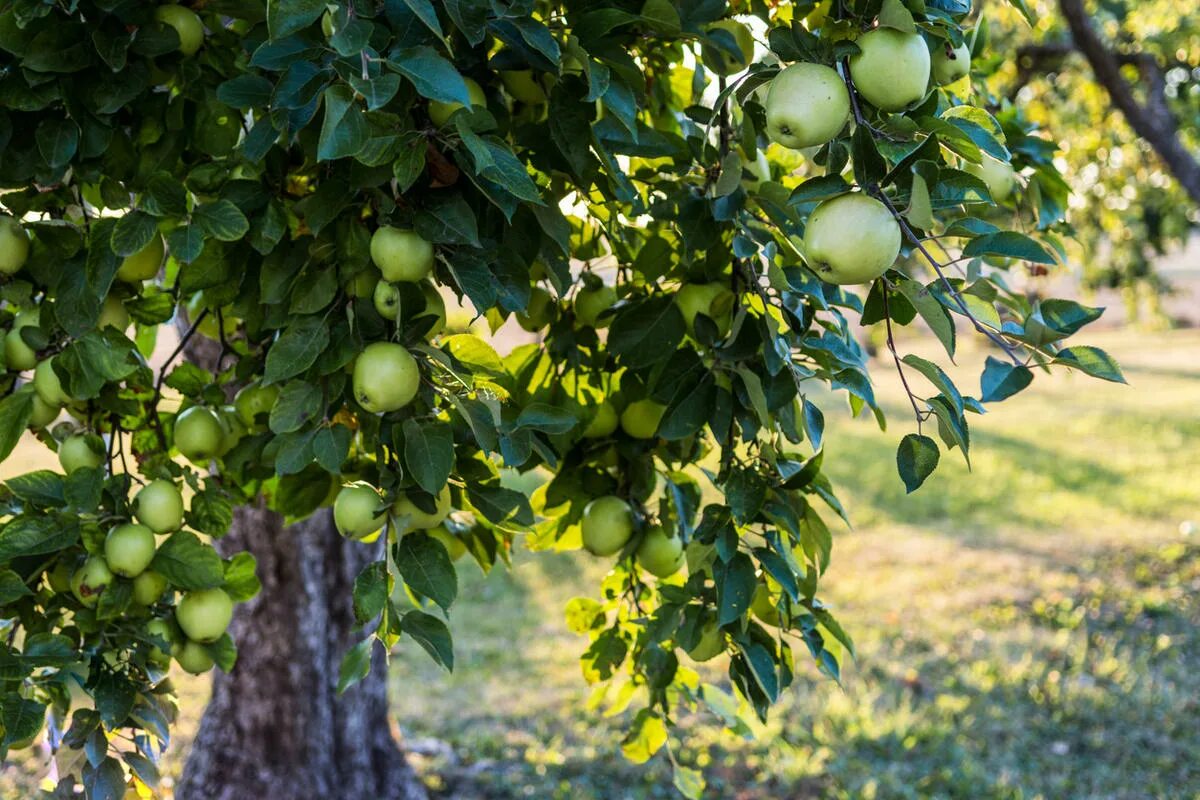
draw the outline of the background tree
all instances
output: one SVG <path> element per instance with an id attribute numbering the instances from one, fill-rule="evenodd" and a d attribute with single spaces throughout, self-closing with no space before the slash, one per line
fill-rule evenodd
<path id="1" fill-rule="evenodd" d="M 507 559 L 519 533 L 532 549 L 584 549 L 613 563 L 595 598 L 571 603 L 570 626 L 589 637 L 584 677 L 619 694 L 631 710 L 625 755 L 640 762 L 665 749 L 683 794 L 699 796 L 703 776 L 671 757 L 670 728 L 679 711 L 710 705 L 729 726 L 728 701 L 687 665 L 728 653 L 731 687 L 760 718 L 796 677 L 795 644 L 833 679 L 853 644 L 817 593 L 833 547 L 825 515 L 845 515 L 823 471 L 824 419 L 806 393 L 829 386 L 884 424 L 853 329 L 881 321 L 912 404 L 914 430 L 899 441 L 897 471 L 911 492 L 936 468 L 942 446 L 969 454 L 967 415 L 1021 391 L 1040 367 L 1062 366 L 1114 381 L 1121 372 L 1102 350 L 1062 342 L 1101 313 L 1067 300 L 1030 301 L 1007 285 L 1006 268 L 1059 263 L 1066 196 L 1049 140 L 1018 112 L 987 113 L 999 101 L 968 73 L 979 39 L 963 32 L 969 5 L 958 0 L 728 7 L 723 3 L 350 2 L 214 0 L 199 8 L 102 0 L 59 5 L 17 0 L 0 4 L 2 186 L 6 372 L 0 438 L 6 456 L 27 427 L 59 455 L 64 472 L 36 471 L 6 481 L 0 544 L 6 643 L 0 716 L 6 749 L 28 746 L 46 727 L 64 779 L 96 797 L 121 797 L 130 782 L 152 785 L 173 712 L 170 659 L 189 672 L 225 671 L 179 794 L 201 798 L 337 792 L 421 796 L 387 733 L 380 660 L 405 635 L 449 669 L 455 663 L 448 616 L 458 590 L 454 561 L 468 554 L 486 570 Z M 992 343 L 977 398 L 963 393 L 933 361 L 900 353 L 894 332 L 920 318 L 954 357 L 960 321 Z M 450 294 L 498 328 L 510 316 L 540 339 L 502 356 L 482 336 L 445 330 Z M 159 333 L 183 319 L 181 340 L 157 370 L 149 365 Z M 547 476 L 531 498 L 509 486 L 502 468 Z M 1004 230 L 980 216 L 998 207 L 1030 231 Z"/>

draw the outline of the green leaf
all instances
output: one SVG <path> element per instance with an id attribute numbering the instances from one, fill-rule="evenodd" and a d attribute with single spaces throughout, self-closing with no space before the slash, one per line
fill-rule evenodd
<path id="1" fill-rule="evenodd" d="M 108 669 L 102 669 L 96 679 L 93 691 L 96 708 L 106 728 L 112 730 L 126 722 L 137 698 L 138 686 L 123 673 Z"/>
<path id="2" fill-rule="evenodd" d="M 17 391 L 0 401 L 0 463 L 8 458 L 24 433 L 31 417 L 33 408 L 33 390 L 26 389 Z"/>
<path id="3" fill-rule="evenodd" d="M 608 337 L 608 347 L 630 369 L 639 369 L 652 365 L 671 357 L 685 333 L 685 322 L 682 314 L 671 296 L 660 295 L 627 305 L 618 311 L 611 325 Z"/>
<path id="4" fill-rule="evenodd" d="M 428 46 L 417 46 L 394 51 L 389 55 L 388 63 L 412 82 L 419 94 L 428 99 L 446 103 L 458 103 L 464 106 L 470 105 L 471 101 L 465 81 L 455 66 Z"/>
<path id="5" fill-rule="evenodd" d="M 308 316 L 294 319 L 274 343 L 267 355 L 263 379 L 264 384 L 276 383 L 299 374 L 310 368 L 329 343 L 329 331 L 324 319 L 319 316 Z"/>
<path id="6" fill-rule="evenodd" d="M 541 203 L 541 195 L 536 185 L 530 177 L 524 164 L 520 161 L 507 144 L 493 137 L 480 137 L 470 130 L 464 121 L 460 121 L 457 126 L 462 140 L 470 152 L 477 174 L 494 182 L 521 200 L 537 203 Z"/>
<path id="7" fill-rule="evenodd" d="M 39 515 L 16 517 L 0 530 L 0 562 L 7 562 L 17 557 L 53 553 L 71 546 L 79 540 L 80 528 L 77 517 L 72 523 L 60 516 Z"/>
<path id="8" fill-rule="evenodd" d="M 932 227 L 934 222 L 929 191 L 925 179 L 914 171 L 909 205 L 904 214 L 911 224 L 920 229 L 927 230 Z"/>
<path id="9" fill-rule="evenodd" d="M 879 26 L 891 28 L 907 33 L 915 33 L 916 29 L 912 14 L 900 0 L 884 0 L 878 19 Z"/>
<path id="10" fill-rule="evenodd" d="M 431 615 L 418 610 L 412 610 L 398 617 L 397 623 L 400 630 L 414 639 L 430 656 L 436 663 L 453 673 L 454 661 L 452 638 L 449 630 L 443 621 Z"/>
<path id="11" fill-rule="evenodd" d="M 202 542 L 195 534 L 188 531 L 176 531 L 160 544 L 150 567 L 168 579 L 170 583 L 184 590 L 197 590 L 222 586 L 225 580 L 224 564 L 216 550 Z"/>
<path id="12" fill-rule="evenodd" d="M 577 417 L 566 409 L 548 404 L 534 402 L 522 410 L 513 426 L 515 430 L 530 428 L 554 435 L 566 433 L 575 427 L 579 421 Z"/>
<path id="13" fill-rule="evenodd" d="M 279 434 L 295 432 L 321 417 L 323 394 L 320 386 L 303 380 L 286 383 L 269 413 L 269 427 L 272 432 Z"/>
<path id="14" fill-rule="evenodd" d="M 718 624 L 723 626 L 743 617 L 749 609 L 757 584 L 753 561 L 744 553 L 738 552 L 726 563 L 718 560 L 713 568 L 713 572 L 718 598 Z"/>
<path id="15" fill-rule="evenodd" d="M 440 25 L 436 10 L 429 0 L 404 0 L 406 5 L 437 38 L 443 39 L 445 36 Z"/>
<path id="16" fill-rule="evenodd" d="M 135 210 L 127 213 L 118 220 L 113 228 L 111 242 L 111 248 L 116 255 L 124 257 L 134 254 L 148 245 L 157 233 L 157 223 L 155 218 L 139 210 Z"/>
<path id="17" fill-rule="evenodd" d="M 92 331 L 70 344 L 55 358 L 56 370 L 60 376 L 65 373 L 67 380 L 63 381 L 64 388 L 72 397 L 83 400 L 97 397 L 107 383 L 122 380 L 139 368 L 130 344 L 123 335 L 110 327 L 102 332 Z"/>
<path id="18" fill-rule="evenodd" d="M 455 194 L 438 194 L 430 197 L 425 206 L 414 218 L 414 228 L 424 238 L 436 244 L 455 244 L 481 247 L 475 213 L 461 196 Z"/>
<path id="19" fill-rule="evenodd" d="M 1033 381 L 1033 372 L 1027 367 L 1007 362 L 988 355 L 981 378 L 981 401 L 986 402 L 999 402 L 1018 393 L 1028 386 Z"/>
<path id="20" fill-rule="evenodd" d="M 33 737 L 41 730 L 45 722 L 47 707 L 35 700 L 23 698 L 15 692 L 10 691 L 5 693 L 0 700 L 0 721 L 4 726 L 3 746 L 7 747 L 16 742 Z"/>
<path id="21" fill-rule="evenodd" d="M 410 473 L 419 486 L 430 494 L 435 495 L 445 486 L 454 464 L 453 432 L 448 424 L 426 420 L 421 422 L 414 418 L 405 419 L 402 427 L 404 459 Z"/>
<path id="22" fill-rule="evenodd" d="M 271 0 L 267 4 L 267 21 L 271 39 L 278 40 L 309 26 L 326 10 L 327 4 L 326 0 Z"/>
<path id="23" fill-rule="evenodd" d="M 447 551 L 442 544 L 422 531 L 404 534 L 394 548 L 394 556 L 397 568 L 406 585 L 416 593 L 432 600 L 444 609 L 448 609 L 457 595 L 457 576 Z"/>
<path id="24" fill-rule="evenodd" d="M 37 127 L 36 138 L 39 151 L 49 166 L 57 168 L 66 165 L 76 153 L 79 141 L 79 128 L 72 120 L 61 118 L 49 118 L 41 122 Z"/>
<path id="25" fill-rule="evenodd" d="M 225 564 L 223 590 L 236 602 L 244 602 L 256 596 L 261 589 L 261 583 L 256 573 L 257 562 L 253 554 L 246 552 L 241 552 L 236 554 Z"/>
<path id="26" fill-rule="evenodd" d="M 337 692 L 340 694 L 366 677 L 370 671 L 372 650 L 376 641 L 375 637 L 368 637 L 351 647 L 344 655 L 340 665 Z"/>
<path id="27" fill-rule="evenodd" d="M 355 619 L 358 624 L 364 624 L 379 615 L 385 607 L 388 597 L 388 576 L 385 562 L 381 560 L 367 565 L 355 579 L 352 594 Z"/>
<path id="28" fill-rule="evenodd" d="M 906 278 L 898 281 L 901 292 L 939 339 L 949 356 L 953 359 L 955 351 L 956 339 L 954 324 L 949 312 L 933 291 L 915 281 Z"/>
<path id="29" fill-rule="evenodd" d="M 1064 365 L 1081 371 L 1089 375 L 1105 380 L 1118 383 L 1127 383 L 1118 363 L 1102 349 L 1091 346 L 1077 346 L 1061 350 L 1051 363 Z"/>
<path id="30" fill-rule="evenodd" d="M 513 522 L 522 526 L 532 525 L 534 521 L 532 510 L 525 494 L 508 488 L 496 485 L 483 485 L 475 483 L 468 483 L 467 496 L 473 506 L 490 522 L 497 525 Z"/>
<path id="31" fill-rule="evenodd" d="M 701 800 L 706 784 L 702 771 L 680 765 L 676 762 L 672 762 L 673 774 L 673 785 L 686 800 Z"/>
<path id="32" fill-rule="evenodd" d="M 902 439 L 897 452 L 897 463 L 899 472 L 908 493 L 915 491 L 937 467 L 940 455 L 936 442 L 927 436 L 916 434 L 908 434 Z"/>
<path id="33" fill-rule="evenodd" d="M 635 718 L 631 730 L 622 742 L 622 752 L 629 761 L 636 764 L 646 763 L 667 741 L 667 726 L 658 714 L 642 709 Z"/>
<path id="34" fill-rule="evenodd" d="M 950 399 L 959 415 L 963 414 L 963 397 L 948 375 L 936 364 L 918 356 L 909 354 L 902 359 L 904 363 L 909 365 L 920 372 L 943 394 Z"/>
<path id="35" fill-rule="evenodd" d="M 196 208 L 193 217 L 194 221 L 207 233 L 218 240 L 230 242 L 239 240 L 250 230 L 249 222 L 241 210 L 229 200 L 221 199 L 214 202 L 204 204 Z"/>
<path id="36" fill-rule="evenodd" d="M 1043 246 L 1026 235 L 1013 231 L 1002 231 L 995 233 L 982 235 L 973 239 L 963 248 L 962 256 L 971 257 L 988 255 L 1020 259 L 1034 263 L 1053 265 L 1057 263 L 1053 257 Z"/>
<path id="37" fill-rule="evenodd" d="M 0 606 L 7 605 L 24 596 L 32 595 L 33 593 L 19 575 L 10 569 L 0 569 Z"/>
<path id="38" fill-rule="evenodd" d="M 345 84 L 338 84 L 327 89 L 324 94 L 325 113 L 320 134 L 317 153 L 318 161 L 327 161 L 355 155 L 363 148 L 367 138 L 367 129 L 362 110 L 356 104 L 354 90 Z"/>

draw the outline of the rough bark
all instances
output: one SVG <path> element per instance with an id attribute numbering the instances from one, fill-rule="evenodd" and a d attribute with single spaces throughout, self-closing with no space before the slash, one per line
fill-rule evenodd
<path id="1" fill-rule="evenodd" d="M 259 596 L 238 608 L 231 630 L 239 649 L 238 661 L 231 675 L 215 674 L 211 699 L 175 795 L 181 800 L 315 800 L 340 796 L 376 800 L 425 800 L 426 793 L 390 732 L 385 667 L 376 662 L 369 677 L 339 697 L 335 692 L 341 656 L 352 641 L 351 587 L 359 570 L 379 555 L 372 547 L 344 542 L 333 527 L 328 510 L 285 529 L 279 515 L 259 506 L 238 509 L 231 533 L 218 544 L 224 554 L 245 550 L 255 554 L 263 589 Z"/>
<path id="2" fill-rule="evenodd" d="M 1150 145 L 1195 203 L 1200 204 L 1200 163 L 1184 146 L 1178 135 L 1178 123 L 1167 104 L 1164 92 L 1162 70 L 1150 55 L 1142 54 L 1135 59 L 1147 87 L 1145 103 L 1137 99 L 1131 86 L 1121 73 L 1122 57 L 1112 51 L 1095 31 L 1081 0 L 1060 0 L 1060 6 L 1077 48 L 1089 62 L 1098 82 L 1106 89 L 1114 104 L 1122 113 L 1134 131 Z"/>

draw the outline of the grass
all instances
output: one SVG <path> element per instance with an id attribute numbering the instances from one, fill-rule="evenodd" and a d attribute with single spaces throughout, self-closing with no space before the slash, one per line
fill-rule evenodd
<path id="1" fill-rule="evenodd" d="M 892 429 L 881 434 L 872 421 L 848 419 L 842 397 L 819 396 L 829 426 L 826 466 L 856 525 L 835 533 L 834 560 L 823 586 L 860 650 L 839 688 L 803 664 L 799 680 L 755 739 L 719 734 L 707 719 L 687 719 L 678 758 L 705 770 L 713 798 L 969 798 L 973 800 L 1200 798 L 1200 531 L 1200 450 L 1200 333 L 1184 331 L 1162 334 L 1104 333 L 1087 337 L 1119 357 L 1132 387 L 1105 384 L 1076 375 L 1038 376 L 1029 391 L 972 420 L 972 471 L 954 451 L 924 487 L 907 498 L 894 466 L 894 445 L 912 426 L 897 380 L 882 361 L 875 370 Z M 452 676 L 439 671 L 414 645 L 402 644 L 392 672 L 395 714 L 416 762 L 440 797 L 609 799 L 672 797 L 669 769 L 661 755 L 643 767 L 625 763 L 619 751 L 623 717 L 605 717 L 606 703 L 590 700 L 576 660 L 586 643 L 566 630 L 561 609 L 573 595 L 593 593 L 603 565 L 574 554 L 519 555 L 513 570 L 484 576 L 468 566 L 452 618 L 458 664 Z M 179 741 L 186 742 L 200 709 L 203 684 L 189 684 Z M 976 369 L 952 373 L 966 392 L 975 387 L 983 352 L 970 352 L 958 360 Z M 166 772 L 178 772 L 186 747 L 171 752 Z M 917 353 L 931 355 L 928 342 L 918 341 Z M 705 678 L 722 681 L 718 668 Z"/>

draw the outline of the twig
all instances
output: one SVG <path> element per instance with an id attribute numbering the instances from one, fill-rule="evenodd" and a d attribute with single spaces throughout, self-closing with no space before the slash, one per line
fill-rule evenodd
<path id="1" fill-rule="evenodd" d="M 918 433 L 922 433 L 922 424 L 925 418 L 917 405 L 916 398 L 909 385 L 900 359 L 896 350 L 888 297 L 888 288 L 884 287 L 882 293 L 886 326 L 887 346 L 893 357 L 900 379 L 912 406 L 918 426 Z"/>
<path id="2" fill-rule="evenodd" d="M 188 329 L 181 338 L 177 346 L 163 363 L 154 387 L 154 392 L 151 402 L 151 422 L 155 426 L 163 450 L 168 449 L 168 445 L 158 412 L 158 405 L 162 396 L 162 387 L 165 381 L 169 365 L 179 356 L 208 313 L 208 309 L 204 308 L 197 315 Z"/>

